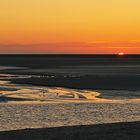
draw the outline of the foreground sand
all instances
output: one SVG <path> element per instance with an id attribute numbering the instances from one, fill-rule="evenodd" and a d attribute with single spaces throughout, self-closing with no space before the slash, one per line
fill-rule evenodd
<path id="1" fill-rule="evenodd" d="M 134 103 L 81 103 L 49 103 L 20 104 L 2 103 L 4 104 L 0 104 L 0 131 L 6 131 L 22 129 L 31 128 L 44 128 L 57 127 L 64 126 L 83 125 L 91 125 L 107 123 L 124 122 L 140 121 L 140 104 Z"/>
<path id="2" fill-rule="evenodd" d="M 140 138 L 140 132 L 139 134 L 140 126 L 140 122 L 126 122 L 128 123 L 101 124 L 96 125 L 80 126 L 63 127 L 55 128 L 51 128 L 33 129 L 29 129 L 5 132 L 0 132 L 0 139 L 3 140 L 46 140 L 139 140 Z"/>

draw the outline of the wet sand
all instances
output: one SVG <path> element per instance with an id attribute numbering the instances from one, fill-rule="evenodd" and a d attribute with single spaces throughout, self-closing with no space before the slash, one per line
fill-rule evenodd
<path id="1" fill-rule="evenodd" d="M 121 57 L 115 56 L 46 56 L 26 55 L 28 56 L 20 55 L 15 55 L 13 56 L 0 56 L 0 65 L 2 66 L 0 70 L 1 75 L 0 76 L 0 99 L 0 139 L 5 140 L 27 139 L 31 140 L 56 139 L 68 139 L 73 140 L 77 139 L 82 140 L 90 139 L 109 140 L 132 140 L 139 140 L 140 116 L 140 85 L 139 87 L 140 79 L 140 56 L 125 56 Z M 118 124 L 111 124 L 116 123 Z"/>
<path id="2" fill-rule="evenodd" d="M 0 94 L 0 110 L 1 114 L 0 119 L 0 131 L 9 130 L 23 129 L 28 128 L 42 128 L 77 125 L 84 125 L 105 123 L 122 122 L 140 121 L 140 91 L 112 90 L 97 90 L 99 91 L 91 90 L 71 89 L 67 88 L 38 86 L 24 85 L 13 84 L 8 81 L 0 81 L 1 85 L 0 86 L 1 93 Z M 12 75 L 12 79 L 16 77 L 17 79 L 17 76 Z M 18 78 L 21 78 L 21 77 L 18 75 Z"/>
<path id="3" fill-rule="evenodd" d="M 140 91 L 136 91 L 110 90 L 96 90 L 98 91 L 92 90 L 70 89 L 66 88 L 54 87 L 37 86 L 25 85 L 18 85 L 10 83 L 10 81 L 4 81 L 0 80 L 0 103 L 4 103 L 2 102 L 9 103 L 37 103 L 41 102 L 46 103 L 72 103 L 76 102 L 81 103 L 125 103 L 140 103 Z M 21 78 L 19 77 L 18 77 L 19 79 Z"/>

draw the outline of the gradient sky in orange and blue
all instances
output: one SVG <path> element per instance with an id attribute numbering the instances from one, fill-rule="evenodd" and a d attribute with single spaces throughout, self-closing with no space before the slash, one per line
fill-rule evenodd
<path id="1" fill-rule="evenodd" d="M 91 53 L 95 54 L 99 53 L 117 53 L 119 52 L 140 54 L 140 0 L 1 0 L 0 3 L 0 52 L 3 53 Z"/>

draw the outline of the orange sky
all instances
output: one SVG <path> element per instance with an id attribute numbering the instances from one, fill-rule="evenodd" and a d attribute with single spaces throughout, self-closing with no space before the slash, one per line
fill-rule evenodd
<path id="1" fill-rule="evenodd" d="M 99 53 L 117 53 L 119 52 L 140 54 L 140 0 L 1 0 L 0 3 L 0 52 L 3 53 L 91 53 L 95 54 Z"/>

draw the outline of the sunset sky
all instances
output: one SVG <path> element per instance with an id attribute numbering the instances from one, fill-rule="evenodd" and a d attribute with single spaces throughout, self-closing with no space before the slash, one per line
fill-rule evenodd
<path id="1" fill-rule="evenodd" d="M 47 54 L 60 53 L 64 54 L 67 53 L 78 53 L 103 54 L 110 53 L 112 54 L 122 52 L 132 54 L 140 54 L 140 0 L 1 0 L 0 3 L 0 53 L 49 53 Z"/>

